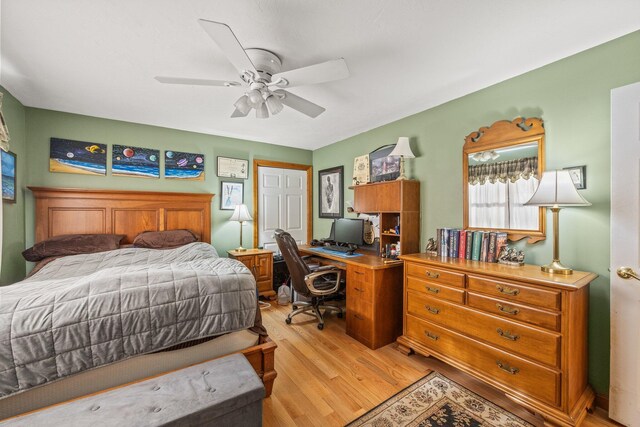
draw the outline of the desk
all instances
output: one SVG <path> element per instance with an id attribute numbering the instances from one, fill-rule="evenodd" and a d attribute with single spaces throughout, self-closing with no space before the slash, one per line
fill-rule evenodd
<path id="1" fill-rule="evenodd" d="M 299 252 L 304 255 L 310 255 L 322 265 L 332 265 L 346 271 L 347 290 L 346 297 L 346 333 L 373 350 L 393 342 L 402 334 L 403 274 L 403 262 L 385 263 L 383 259 L 375 255 L 370 255 L 363 252 L 361 256 L 346 258 L 322 252 L 311 251 L 308 245 L 299 245 Z"/>

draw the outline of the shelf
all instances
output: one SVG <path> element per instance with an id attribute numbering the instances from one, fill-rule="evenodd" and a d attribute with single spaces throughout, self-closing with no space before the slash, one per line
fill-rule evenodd
<path id="1" fill-rule="evenodd" d="M 387 236 L 400 237 L 400 234 L 392 233 L 381 233 L 382 236 Z"/>

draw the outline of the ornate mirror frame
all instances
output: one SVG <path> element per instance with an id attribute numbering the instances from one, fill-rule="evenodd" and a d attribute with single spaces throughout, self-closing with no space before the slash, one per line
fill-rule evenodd
<path id="1" fill-rule="evenodd" d="M 463 213 L 464 229 L 477 230 L 487 230 L 507 232 L 509 240 L 514 241 L 528 238 L 528 243 L 533 243 L 546 239 L 545 228 L 546 221 L 545 208 L 539 208 L 538 230 L 524 230 L 477 227 L 469 227 L 469 208 L 468 179 L 469 155 L 478 152 L 488 151 L 537 142 L 538 146 L 538 177 L 541 177 L 544 170 L 545 159 L 544 154 L 545 131 L 542 119 L 518 117 L 511 121 L 505 120 L 497 121 L 489 127 L 482 127 L 466 136 L 463 148 Z"/>

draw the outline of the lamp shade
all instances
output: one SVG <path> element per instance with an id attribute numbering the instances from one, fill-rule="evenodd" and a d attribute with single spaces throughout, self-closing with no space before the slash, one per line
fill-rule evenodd
<path id="1" fill-rule="evenodd" d="M 537 189 L 529 201 L 523 204 L 530 206 L 556 207 L 569 206 L 587 206 L 592 205 L 579 194 L 574 184 L 568 171 L 564 170 L 545 171 Z"/>
<path id="2" fill-rule="evenodd" d="M 399 137 L 398 141 L 393 151 L 388 155 L 393 156 L 408 158 L 415 158 L 415 156 L 411 150 L 408 137 Z"/>
<path id="3" fill-rule="evenodd" d="M 229 220 L 232 221 L 242 222 L 247 221 L 252 221 L 252 217 L 249 213 L 247 206 L 244 204 L 239 204 L 241 205 L 236 205 L 236 206 Z"/>

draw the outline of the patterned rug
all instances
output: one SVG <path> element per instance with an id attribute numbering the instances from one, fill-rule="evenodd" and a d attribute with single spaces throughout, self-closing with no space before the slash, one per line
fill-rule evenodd
<path id="1" fill-rule="evenodd" d="M 501 408 L 436 372 L 432 373 L 398 393 L 351 423 L 347 427 L 473 427 L 533 427 L 531 424 Z"/>

